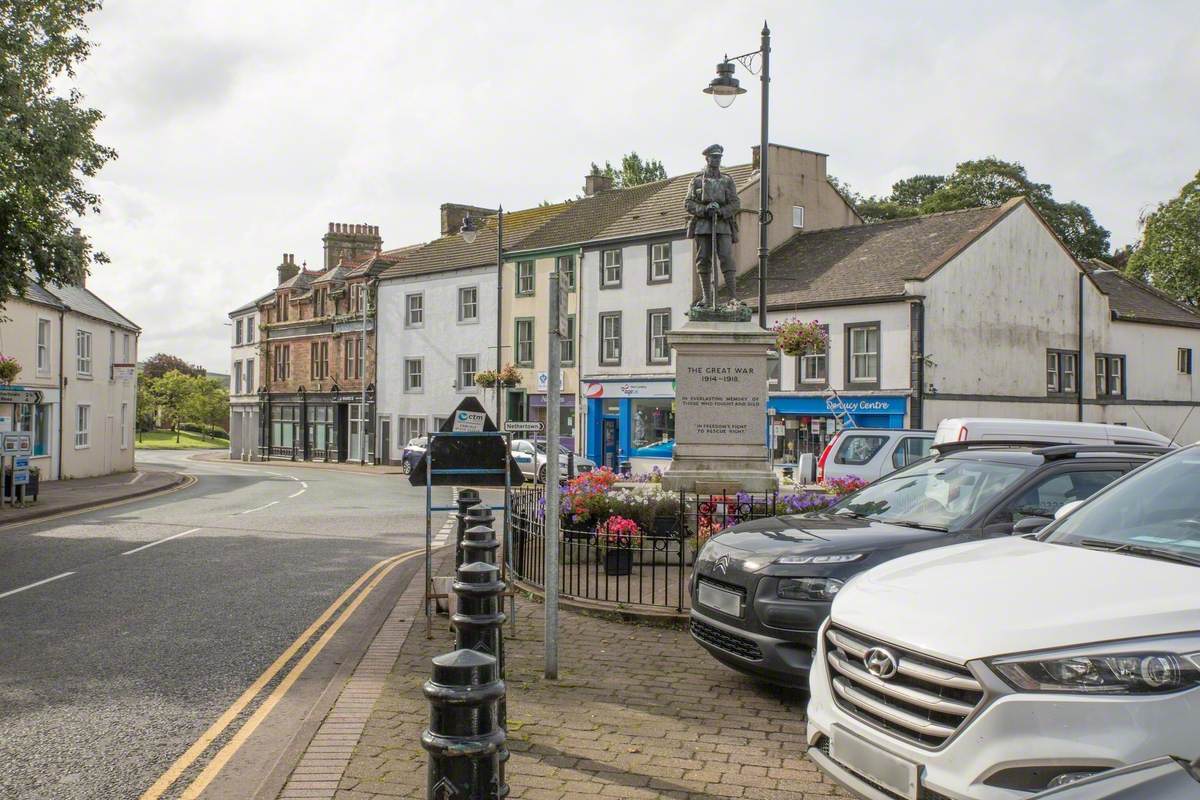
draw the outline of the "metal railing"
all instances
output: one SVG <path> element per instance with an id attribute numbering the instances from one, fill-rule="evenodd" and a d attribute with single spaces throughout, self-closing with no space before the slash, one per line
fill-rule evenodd
<path id="1" fill-rule="evenodd" d="M 673 514 L 655 517 L 650 525 L 641 527 L 640 534 L 621 544 L 610 544 L 596 530 L 570 526 L 565 521 L 560 532 L 559 557 L 559 593 L 565 598 L 627 606 L 638 606 L 683 611 L 691 604 L 687 587 L 695 554 L 709 536 L 740 522 L 788 512 L 775 494 L 696 495 L 681 492 Z M 515 488 L 512 492 L 511 519 L 511 547 L 507 560 L 514 577 L 536 588 L 544 588 L 545 568 L 545 498 L 541 488 Z"/>

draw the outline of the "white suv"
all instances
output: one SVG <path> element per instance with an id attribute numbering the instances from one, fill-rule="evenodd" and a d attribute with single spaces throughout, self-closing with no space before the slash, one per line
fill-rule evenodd
<path id="1" fill-rule="evenodd" d="M 993 800 L 1018 798 L 1114 767 L 1166 755 L 1190 760 L 1200 755 L 1200 491 L 1200 445 L 1162 457 L 1118 480 L 1033 538 L 1004 538 L 935 549 L 890 561 L 849 581 L 838 595 L 820 637 L 810 679 L 808 753 L 837 783 L 870 800 Z"/>

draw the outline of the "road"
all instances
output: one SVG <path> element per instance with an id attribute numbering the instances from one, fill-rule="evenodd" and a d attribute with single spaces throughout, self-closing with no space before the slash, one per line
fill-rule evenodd
<path id="1" fill-rule="evenodd" d="M 380 476 L 272 464 L 251 466 L 191 461 L 183 450 L 139 454 L 139 466 L 188 472 L 198 477 L 196 484 L 173 493 L 68 517 L 0 530 L 0 797 L 72 800 L 79 798 L 138 798 L 360 575 L 385 558 L 421 547 L 424 541 L 424 494 L 398 475 Z M 347 627 L 311 671 L 322 681 L 356 653 L 420 563 L 419 557 L 399 565 L 357 614 L 374 615 Z M 205 752 L 162 797 L 178 797 L 212 754 Z"/>

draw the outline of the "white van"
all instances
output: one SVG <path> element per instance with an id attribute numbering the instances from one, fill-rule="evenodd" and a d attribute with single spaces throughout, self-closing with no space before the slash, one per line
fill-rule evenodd
<path id="1" fill-rule="evenodd" d="M 948 418 L 939 423 L 933 444 L 960 441 L 978 441 L 997 440 L 1106 445 L 1119 444 L 1167 447 L 1173 444 L 1166 436 L 1143 429 L 1113 424 L 1002 418 Z"/>

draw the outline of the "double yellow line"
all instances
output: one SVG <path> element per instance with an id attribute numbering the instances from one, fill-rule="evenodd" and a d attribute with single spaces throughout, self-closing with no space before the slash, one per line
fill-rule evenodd
<path id="1" fill-rule="evenodd" d="M 290 688 L 366 598 L 395 567 L 424 553 L 423 549 L 388 558 L 372 566 L 336 599 L 238 698 L 141 796 L 140 800 L 159 800 L 229 727 L 248 706 L 300 651 L 310 638 L 327 623 L 348 599 L 353 598 L 313 645 L 298 661 L 241 727 L 219 751 L 182 793 L 181 800 L 193 800 L 199 796 L 269 714 Z"/>

